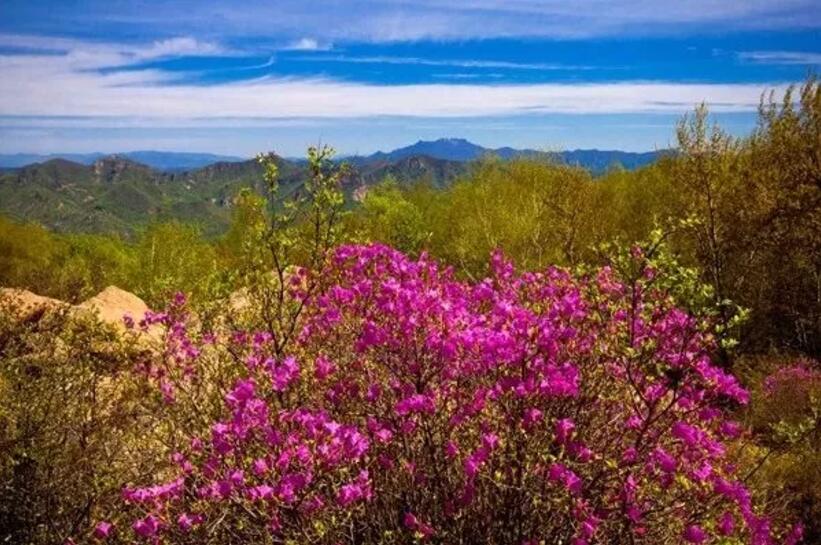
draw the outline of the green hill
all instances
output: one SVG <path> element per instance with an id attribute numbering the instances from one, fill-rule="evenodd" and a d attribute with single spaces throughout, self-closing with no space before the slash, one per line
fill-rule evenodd
<path id="1" fill-rule="evenodd" d="M 256 161 L 220 162 L 186 172 L 163 172 L 121 156 L 108 156 L 86 165 L 62 159 L 54 159 L 0 174 L 0 213 L 18 220 L 36 221 L 55 231 L 68 232 L 116 233 L 130 235 L 152 221 L 175 219 L 200 225 L 207 235 L 219 234 L 227 228 L 233 198 L 244 187 L 263 192 L 262 171 Z M 442 187 L 467 169 L 465 163 L 425 157 L 407 157 L 395 162 L 378 161 L 356 166 L 342 186 L 350 202 L 355 194 L 390 175 L 402 183 L 425 180 Z M 306 175 L 305 166 L 302 162 L 279 159 L 280 191 L 283 196 L 298 196 Z"/>

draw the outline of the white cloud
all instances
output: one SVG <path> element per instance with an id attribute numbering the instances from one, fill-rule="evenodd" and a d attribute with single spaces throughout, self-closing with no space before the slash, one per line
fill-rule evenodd
<path id="1" fill-rule="evenodd" d="M 218 44 L 210 42 L 203 42 L 191 37 L 177 37 L 175 38 L 157 41 L 145 48 L 137 48 L 133 50 L 136 55 L 141 58 L 146 59 L 177 56 L 195 56 L 218 55 L 223 54 L 227 51 Z"/>
<path id="2" fill-rule="evenodd" d="M 313 38 L 302 38 L 289 44 L 283 48 L 283 50 L 302 51 L 327 51 L 333 48 L 331 44 L 321 43 L 317 40 Z"/>
<path id="3" fill-rule="evenodd" d="M 73 63 L 64 57 L 27 55 L 23 56 L 0 56 L 0 115 L 57 116 L 131 116 L 165 118 L 263 117 L 268 118 L 299 117 L 342 118 L 377 116 L 405 116 L 450 117 L 504 115 L 529 113 L 682 112 L 702 101 L 708 101 L 716 111 L 746 111 L 755 109 L 766 86 L 754 84 L 681 84 L 661 82 L 635 82 L 596 84 L 461 85 L 453 84 L 375 85 L 323 79 L 269 78 L 211 86 L 168 83 L 168 73 L 153 70 L 121 71 L 103 74 L 88 70 L 75 70 Z M 784 85 L 769 86 L 781 91 Z"/>
<path id="4" fill-rule="evenodd" d="M 88 43 L 86 42 L 68 38 L 32 35 L 0 33 L 0 47 L 17 48 L 45 51 L 59 51 L 66 52 L 71 49 L 79 47 Z"/>
<path id="5" fill-rule="evenodd" d="M 183 56 L 213 56 L 227 54 L 231 51 L 214 42 L 201 41 L 191 37 L 179 37 L 142 44 L 109 43 L 78 40 L 69 38 L 8 34 L 0 34 L 0 47 L 16 48 L 28 51 L 26 55 L 0 55 L 0 64 L 27 62 L 46 64 L 51 63 L 55 69 L 86 70 L 101 68 L 121 67 L 136 63 L 154 59 Z"/>
<path id="6" fill-rule="evenodd" d="M 742 52 L 738 54 L 739 58 L 743 60 L 761 64 L 794 65 L 821 65 L 821 53 L 786 51 L 754 51 L 750 52 Z"/>
<path id="7" fill-rule="evenodd" d="M 38 130 L 51 129 L 150 129 L 154 130 L 171 129 L 223 129 L 228 128 L 237 129 L 311 127 L 325 127 L 333 125 L 337 121 L 333 119 L 307 118 L 219 117 L 197 118 L 175 118 L 128 116 L 106 116 L 102 117 L 90 116 L 85 117 L 69 116 L 52 117 L 46 116 L 17 116 L 5 117 L 0 114 L 0 130 L 13 130 L 18 131 L 37 128 Z"/>
<path id="8" fill-rule="evenodd" d="M 783 0 L 774 3 L 770 0 L 689 0 L 685 2 L 677 0 L 463 0 L 459 2 L 440 0 L 388 1 L 380 9 L 372 5 L 373 13 L 362 25 L 352 28 L 332 28 L 330 32 L 343 32 L 375 41 L 397 41 L 427 39 L 459 40 L 468 38 L 517 37 L 582 38 L 596 36 L 669 34 L 685 33 L 696 25 L 697 32 L 711 31 L 711 25 L 721 24 L 720 29 L 818 28 L 821 24 L 816 0 Z"/>

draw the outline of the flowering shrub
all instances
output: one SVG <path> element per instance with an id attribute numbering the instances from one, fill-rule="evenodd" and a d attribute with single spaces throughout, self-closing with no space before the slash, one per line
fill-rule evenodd
<path id="1" fill-rule="evenodd" d="M 759 512 L 736 470 L 729 442 L 746 431 L 725 417 L 725 408 L 748 402 L 748 394 L 733 377 L 710 363 L 716 342 L 709 326 L 677 308 L 663 291 L 654 288 L 652 270 L 627 284 L 607 267 L 585 276 L 554 268 L 538 273 L 519 273 L 498 253 L 492 257 L 492 276 L 477 283 L 460 282 L 426 256 L 412 260 L 384 245 L 338 247 L 318 275 L 301 269 L 288 284 L 288 296 L 301 310 L 297 335 L 285 346 L 276 332 L 199 331 L 178 299 L 171 312 L 147 317 L 169 329 L 163 357 L 143 367 L 170 406 L 168 427 L 177 434 L 190 433 L 159 482 L 126 487 L 121 509 L 96 527 L 93 539 L 173 543 L 407 543 L 422 539 L 440 543 L 704 543 L 720 539 L 753 543 L 796 543 L 801 528 L 784 531 Z M 193 417 L 202 398 L 220 399 L 216 419 L 199 425 Z M 208 381 L 216 362 L 224 362 L 230 381 Z"/>
<path id="2" fill-rule="evenodd" d="M 764 368 L 765 376 L 752 381 L 752 402 L 746 413 L 746 420 L 758 436 L 757 448 L 752 449 L 753 458 L 749 484 L 771 501 L 787 505 L 791 511 L 799 514 L 806 523 L 805 536 L 806 543 L 815 543 L 821 540 L 821 450 L 817 447 L 821 442 L 821 370 L 816 362 L 805 360 L 787 362 L 774 359 L 770 361 L 753 363 L 759 368 Z"/>

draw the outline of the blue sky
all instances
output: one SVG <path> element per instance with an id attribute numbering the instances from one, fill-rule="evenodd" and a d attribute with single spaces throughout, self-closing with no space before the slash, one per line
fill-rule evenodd
<path id="1" fill-rule="evenodd" d="M 668 2 L 657 0 L 552 0 L 280 1 L 274 2 L 211 0 L 168 2 L 136 1 L 3 1 L 0 8 L 0 153 L 109 152 L 148 149 L 215 152 L 247 156 L 270 148 L 286 155 L 299 155 L 306 145 L 326 141 L 345 153 L 365 153 L 438 137 L 464 137 L 487 146 L 507 145 L 542 149 L 607 148 L 646 150 L 670 146 L 675 121 L 698 102 L 707 101 L 721 126 L 738 135 L 754 127 L 756 108 L 763 90 L 779 92 L 821 66 L 821 7 L 816 0 L 744 0 Z"/>

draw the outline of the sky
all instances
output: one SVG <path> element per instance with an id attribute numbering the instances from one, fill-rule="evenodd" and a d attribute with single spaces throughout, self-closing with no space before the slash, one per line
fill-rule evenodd
<path id="1" fill-rule="evenodd" d="M 511 146 L 550 150 L 592 148 L 643 151 L 670 147 L 676 121 L 704 100 L 720 125 L 733 134 L 746 135 L 755 125 L 757 108 L 763 92 L 781 93 L 821 67 L 821 0 L 561 0 L 285 0 L 273 1 L 185 0 L 176 2 L 141 0 L 36 1 L 0 0 L 0 153 L 118 152 L 144 149 L 229 154 L 247 157 L 269 149 L 287 156 L 301 155 L 308 144 L 328 143 L 344 154 L 389 150 L 423 139 L 462 137 L 488 147 Z"/>

